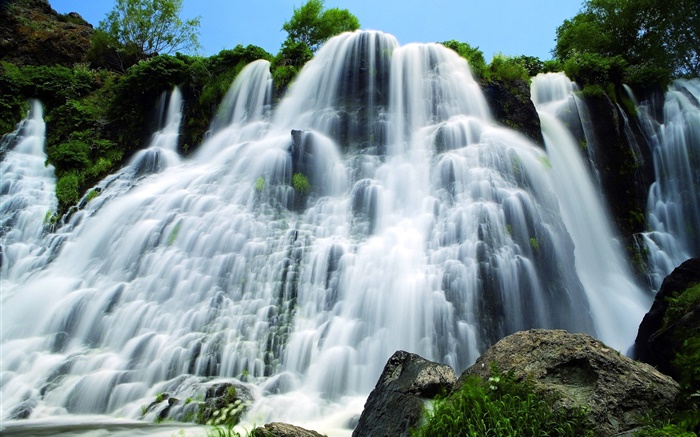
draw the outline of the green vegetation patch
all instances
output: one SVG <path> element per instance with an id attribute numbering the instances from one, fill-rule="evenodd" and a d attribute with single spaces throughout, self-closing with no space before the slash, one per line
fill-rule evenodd
<path id="1" fill-rule="evenodd" d="M 512 373 L 500 376 L 497 371 L 486 383 L 477 377 L 467 378 L 459 391 L 435 402 L 432 410 L 427 415 L 427 422 L 413 433 L 413 437 L 452 436 L 467 436 L 471 437 L 494 436 L 553 436 L 593 436 L 593 432 L 589 429 L 583 410 L 566 411 L 562 409 L 553 410 L 548 402 L 535 392 L 531 383 L 516 381 Z"/>

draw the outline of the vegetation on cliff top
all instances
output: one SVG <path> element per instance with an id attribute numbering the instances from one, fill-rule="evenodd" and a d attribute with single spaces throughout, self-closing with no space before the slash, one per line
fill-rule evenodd
<path id="1" fill-rule="evenodd" d="M 300 70 L 322 43 L 335 34 L 359 28 L 359 20 L 347 10 L 335 8 L 325 9 L 323 0 L 309 0 L 294 10 L 292 17 L 281 27 L 289 34 L 275 57 L 256 46 L 238 46 L 208 58 L 179 54 L 165 54 L 179 49 L 196 50 L 198 18 L 182 21 L 179 16 L 183 0 L 116 0 L 114 8 L 93 34 L 89 49 L 82 50 L 71 68 L 48 65 L 19 65 L 3 62 L 0 67 L 0 131 L 8 133 L 27 111 L 26 98 L 39 98 L 46 107 L 48 162 L 55 165 L 59 179 L 59 213 L 66 212 L 89 187 L 117 168 L 137 150 L 143 148 L 157 127 L 154 106 L 159 96 L 179 85 L 186 100 L 180 150 L 186 154 L 201 142 L 217 107 L 234 78 L 246 64 L 257 59 L 269 59 L 277 93 L 281 95 Z M 684 0 L 667 4 L 658 0 L 643 0 L 649 17 L 632 0 L 588 0 L 581 12 L 559 28 L 554 60 L 544 62 L 534 57 L 496 55 L 488 65 L 481 51 L 465 43 L 452 40 L 442 43 L 467 59 L 475 76 L 483 82 L 505 84 L 527 80 L 538 72 L 564 69 L 589 90 L 604 89 L 606 84 L 629 80 L 665 82 L 673 74 L 698 73 L 698 11 L 692 8 L 692 0 Z M 47 8 L 47 3 L 16 0 L 13 4 L 36 7 Z M 80 18 L 54 13 L 58 21 Z M 29 13 L 23 8 L 14 8 L 17 14 Z M 618 36 L 625 36 L 624 45 L 617 40 Z"/>

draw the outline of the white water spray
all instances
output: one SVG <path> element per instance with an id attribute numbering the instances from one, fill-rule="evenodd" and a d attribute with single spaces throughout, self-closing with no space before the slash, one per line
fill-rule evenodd
<path id="1" fill-rule="evenodd" d="M 39 245 L 51 215 L 55 212 L 57 202 L 55 196 L 55 179 L 53 167 L 45 164 L 46 156 L 44 151 L 45 137 L 45 128 L 42 105 L 37 101 L 32 101 L 29 116 L 19 126 L 16 131 L 3 137 L 1 147 L 5 153 L 0 166 L 0 237 L 2 238 L 0 246 L 0 287 L 2 291 L 0 299 L 4 300 L 9 287 L 9 281 L 19 281 L 37 269 L 48 255 L 47 251 Z"/>

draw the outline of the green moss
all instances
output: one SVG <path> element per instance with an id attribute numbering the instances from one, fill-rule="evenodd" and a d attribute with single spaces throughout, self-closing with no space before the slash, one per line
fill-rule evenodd
<path id="1" fill-rule="evenodd" d="M 539 249 L 539 242 L 537 238 L 533 237 L 531 237 L 529 241 L 531 246 L 533 250 L 538 251 Z"/>
<path id="2" fill-rule="evenodd" d="M 262 176 L 257 178 L 255 185 L 255 190 L 259 192 L 263 191 L 263 190 L 265 186 L 265 180 Z"/>
<path id="3" fill-rule="evenodd" d="M 99 191 L 98 191 L 94 189 L 89 192 L 88 193 L 86 197 L 86 202 L 89 202 L 99 196 Z"/>
<path id="4" fill-rule="evenodd" d="M 292 185 L 295 191 L 301 194 L 307 194 L 311 191 L 311 186 L 308 179 L 303 173 L 297 173 L 293 175 L 292 181 Z"/>
<path id="5" fill-rule="evenodd" d="M 172 230 L 168 238 L 168 245 L 171 246 L 175 241 L 176 240 L 180 230 L 181 226 L 181 222 L 178 222 Z"/>
<path id="6" fill-rule="evenodd" d="M 551 169 L 552 167 L 552 165 L 550 160 L 548 156 L 543 155 L 539 157 L 539 161 L 546 167 L 544 168 Z"/>

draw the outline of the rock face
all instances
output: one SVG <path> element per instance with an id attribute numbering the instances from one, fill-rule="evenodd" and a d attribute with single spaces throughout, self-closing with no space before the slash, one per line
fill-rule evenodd
<path id="1" fill-rule="evenodd" d="M 481 87 L 495 119 L 500 123 L 521 133 L 540 146 L 544 147 L 544 140 L 542 134 L 540 120 L 535 107 L 530 97 L 530 88 L 528 83 L 522 80 L 512 81 L 493 81 L 480 83 Z"/>
<path id="2" fill-rule="evenodd" d="M 626 246 L 634 247 L 633 235 L 646 230 L 644 215 L 650 185 L 654 178 L 651 149 L 635 117 L 627 114 L 628 127 L 625 127 L 625 116 L 621 107 L 617 105 L 606 95 L 598 96 L 586 96 L 585 101 L 590 119 L 590 126 L 593 136 L 591 140 L 596 143 L 595 152 L 591 157 L 594 161 L 608 207 L 618 228 L 624 236 Z M 641 271 L 641 264 L 634 266 Z"/>
<path id="3" fill-rule="evenodd" d="M 700 282 L 700 258 L 694 258 L 684 262 L 665 278 L 657 294 L 650 310 L 645 316 L 640 325 L 635 343 L 634 355 L 636 359 L 654 366 L 667 375 L 676 376 L 671 363 L 678 351 L 683 338 L 693 333 L 700 334 L 700 308 L 697 307 L 689 311 L 680 318 L 664 326 L 664 316 L 668 307 L 667 298 L 676 296 L 691 286 Z"/>
<path id="4" fill-rule="evenodd" d="M 272 422 L 261 428 L 255 428 L 250 436 L 255 437 L 323 437 L 322 435 L 314 431 L 307 430 L 303 428 L 285 423 L 276 422 Z"/>
<path id="5" fill-rule="evenodd" d="M 51 8 L 47 0 L 9 0 L 0 2 L 0 60 L 14 63 L 20 65 L 61 65 L 69 67 L 76 63 L 85 61 L 87 52 L 90 47 L 90 39 L 94 31 L 92 26 L 76 13 L 64 14 L 59 14 Z"/>
<path id="6" fill-rule="evenodd" d="M 410 428 L 415 426 L 422 417 L 424 402 L 443 392 L 449 392 L 456 380 L 455 372 L 448 366 L 429 361 L 417 355 L 402 351 L 397 351 L 388 361 L 375 387 L 368 398 L 358 424 L 353 433 L 353 437 L 363 437 L 370 436 L 375 437 L 406 436 L 410 435 Z"/>
<path id="7" fill-rule="evenodd" d="M 571 408 L 582 407 L 586 409 L 588 418 L 596 436 L 611 436 L 643 426 L 645 416 L 651 412 L 673 407 L 679 390 L 678 384 L 649 365 L 633 361 L 586 334 L 571 334 L 562 330 L 531 330 L 516 333 L 501 340 L 484 353 L 473 366 L 466 370 L 456 385 L 457 390 L 466 375 L 476 375 L 485 379 L 491 376 L 491 364 L 495 363 L 502 373 L 512 371 L 518 379 L 531 379 L 537 391 L 547 396 L 552 395 L 557 398 L 554 408 Z"/>

